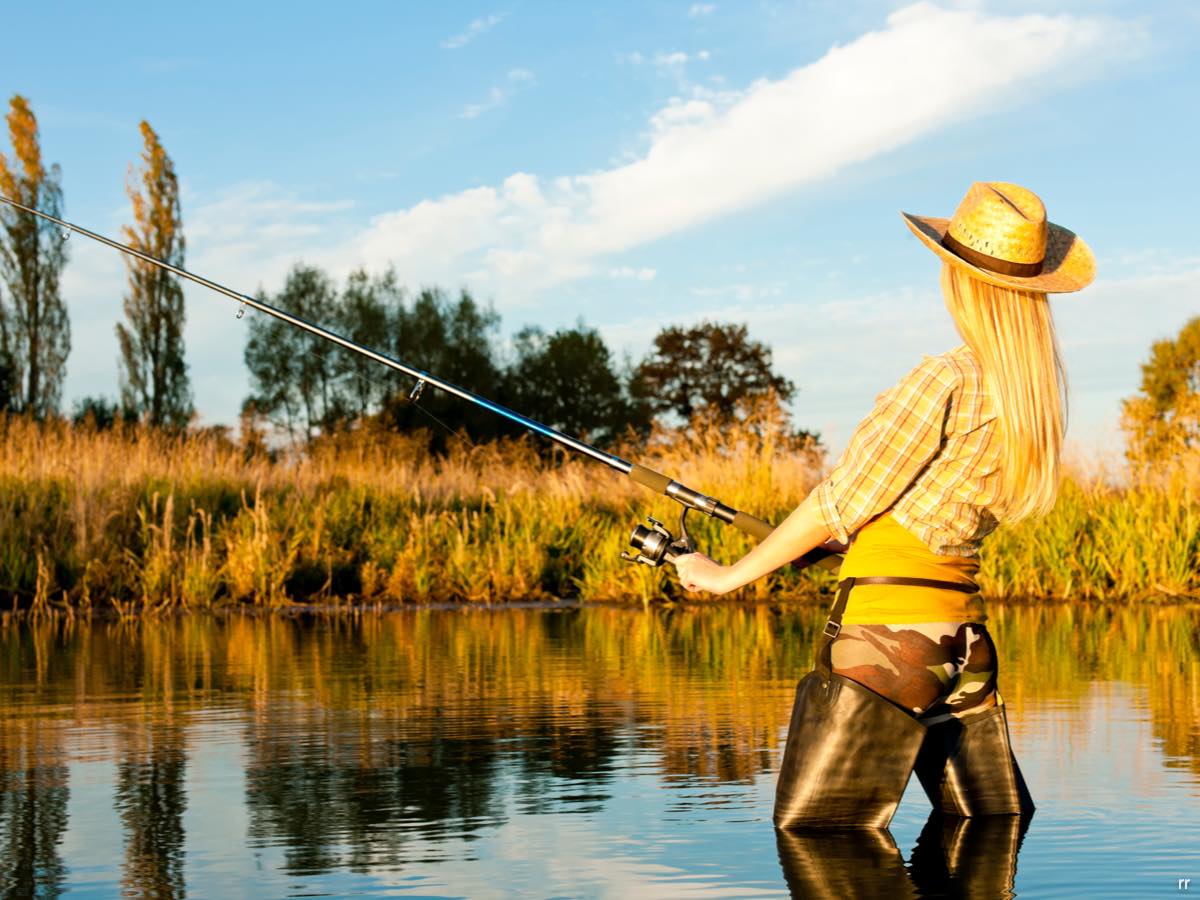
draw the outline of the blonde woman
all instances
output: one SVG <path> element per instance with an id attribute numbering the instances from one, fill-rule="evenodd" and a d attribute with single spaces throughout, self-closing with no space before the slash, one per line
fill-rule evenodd
<path id="1" fill-rule="evenodd" d="M 933 804 L 945 812 L 960 815 L 1031 812 L 1033 805 L 1009 748 L 1007 728 L 996 690 L 996 655 L 975 581 L 981 541 L 1000 524 L 1046 513 L 1055 503 L 1066 412 L 1065 382 L 1046 293 L 1081 290 L 1095 275 L 1092 251 L 1070 231 L 1048 222 L 1041 199 L 1027 189 L 1009 183 L 975 183 L 950 220 L 903 214 L 914 234 L 942 260 L 941 289 L 964 345 L 924 361 L 878 399 L 829 475 L 771 535 L 733 565 L 720 565 L 698 553 L 675 561 L 686 589 L 722 594 L 762 577 L 830 539 L 850 543 L 816 669 L 799 686 L 777 794 L 776 825 L 887 825 L 914 766 Z"/>

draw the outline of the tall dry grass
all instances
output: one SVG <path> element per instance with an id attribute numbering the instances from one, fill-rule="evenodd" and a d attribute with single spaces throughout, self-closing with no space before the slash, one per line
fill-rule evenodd
<path id="1" fill-rule="evenodd" d="M 211 436 L 173 437 L 149 430 L 108 431 L 11 419 L 0 428 L 0 591 L 14 602 L 34 608 L 112 606 L 120 611 L 198 608 L 242 600 L 270 606 L 298 602 L 488 602 L 565 597 L 648 601 L 675 595 L 677 588 L 664 572 L 626 565 L 618 557 L 632 525 L 647 514 L 674 518 L 674 505 L 595 463 L 558 454 L 548 458 L 524 441 L 471 446 L 459 442 L 446 457 L 431 456 L 425 438 L 365 430 L 335 436 L 303 454 L 273 461 Z M 738 430 L 700 429 L 686 434 L 656 435 L 646 445 L 621 451 L 746 509 L 777 517 L 802 499 L 818 476 L 820 459 L 786 440 L 778 419 L 765 411 Z M 750 542 L 735 531 L 697 518 L 691 529 L 702 545 L 718 556 L 746 551 Z M 787 572 L 747 590 L 747 597 L 798 593 L 808 579 Z"/>
<path id="2" fill-rule="evenodd" d="M 430 456 L 424 439 L 368 430 L 341 435 L 301 455 L 273 461 L 211 436 L 173 437 L 147 430 L 109 431 L 12 419 L 0 426 L 0 592 L 12 605 L 34 609 L 113 607 L 123 613 L 246 602 L 271 606 L 293 603 L 496 602 L 567 597 L 648 602 L 680 594 L 668 572 L 623 564 L 617 557 L 633 524 L 649 513 L 674 524 L 678 507 L 589 460 L 540 454 L 528 443 L 459 444 L 445 457 Z M 1123 488 L 1099 478 L 1071 477 L 1052 515 L 990 537 L 984 550 L 983 587 L 993 596 L 1131 599 L 1200 594 L 1199 466 L 1168 478 L 1141 477 Z M 700 428 L 681 434 L 661 434 L 622 453 L 748 511 L 777 522 L 805 496 L 819 477 L 822 459 L 788 442 L 778 420 L 765 410 L 737 429 Z M 743 599 L 793 598 L 813 593 L 829 576 L 784 570 L 743 590 Z M 698 544 L 717 559 L 729 559 L 749 548 L 749 538 L 700 515 L 688 519 Z"/>

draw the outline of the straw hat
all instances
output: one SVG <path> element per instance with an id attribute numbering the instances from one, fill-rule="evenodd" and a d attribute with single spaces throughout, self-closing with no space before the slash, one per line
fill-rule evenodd
<path id="1" fill-rule="evenodd" d="M 1092 282 L 1095 272 L 1094 256 L 1086 244 L 1071 231 L 1047 221 L 1043 203 L 1035 193 L 1015 184 L 999 182 L 975 182 L 970 188 L 951 219 L 917 216 L 902 212 L 905 222 L 919 239 L 944 260 L 962 268 L 978 279 L 992 284 L 1039 292 L 1058 293 L 1077 291 Z"/>

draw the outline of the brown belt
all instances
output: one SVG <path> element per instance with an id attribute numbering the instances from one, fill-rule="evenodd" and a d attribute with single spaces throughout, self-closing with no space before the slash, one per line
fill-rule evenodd
<path id="1" fill-rule="evenodd" d="M 886 584 L 924 587 L 957 591 L 972 594 L 979 592 L 979 587 L 973 583 L 954 582 L 932 579 L 896 576 L 866 576 L 846 578 L 839 582 L 837 596 L 824 631 L 825 636 L 831 641 L 841 631 L 841 623 L 846 607 L 851 589 L 857 585 Z"/>
<path id="2" fill-rule="evenodd" d="M 931 579 L 895 576 L 868 576 L 866 577 L 850 578 L 843 580 L 851 582 L 855 585 L 870 584 L 890 584 L 916 586 L 952 590 L 967 593 L 979 593 L 979 587 L 973 583 L 953 582 Z"/>

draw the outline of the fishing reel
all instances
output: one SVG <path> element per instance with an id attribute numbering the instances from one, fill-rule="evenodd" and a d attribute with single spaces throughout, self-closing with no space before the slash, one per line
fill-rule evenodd
<path id="1" fill-rule="evenodd" d="M 629 543 L 638 552 L 635 554 L 623 549 L 620 556 L 623 560 L 655 567 L 674 562 L 677 557 L 694 552 L 694 548 L 686 526 L 686 517 L 690 507 L 684 507 L 681 512 L 679 526 L 680 536 L 677 540 L 668 529 L 658 520 L 652 517 L 647 517 L 649 526 L 641 524 L 635 525 L 630 536 Z"/>

